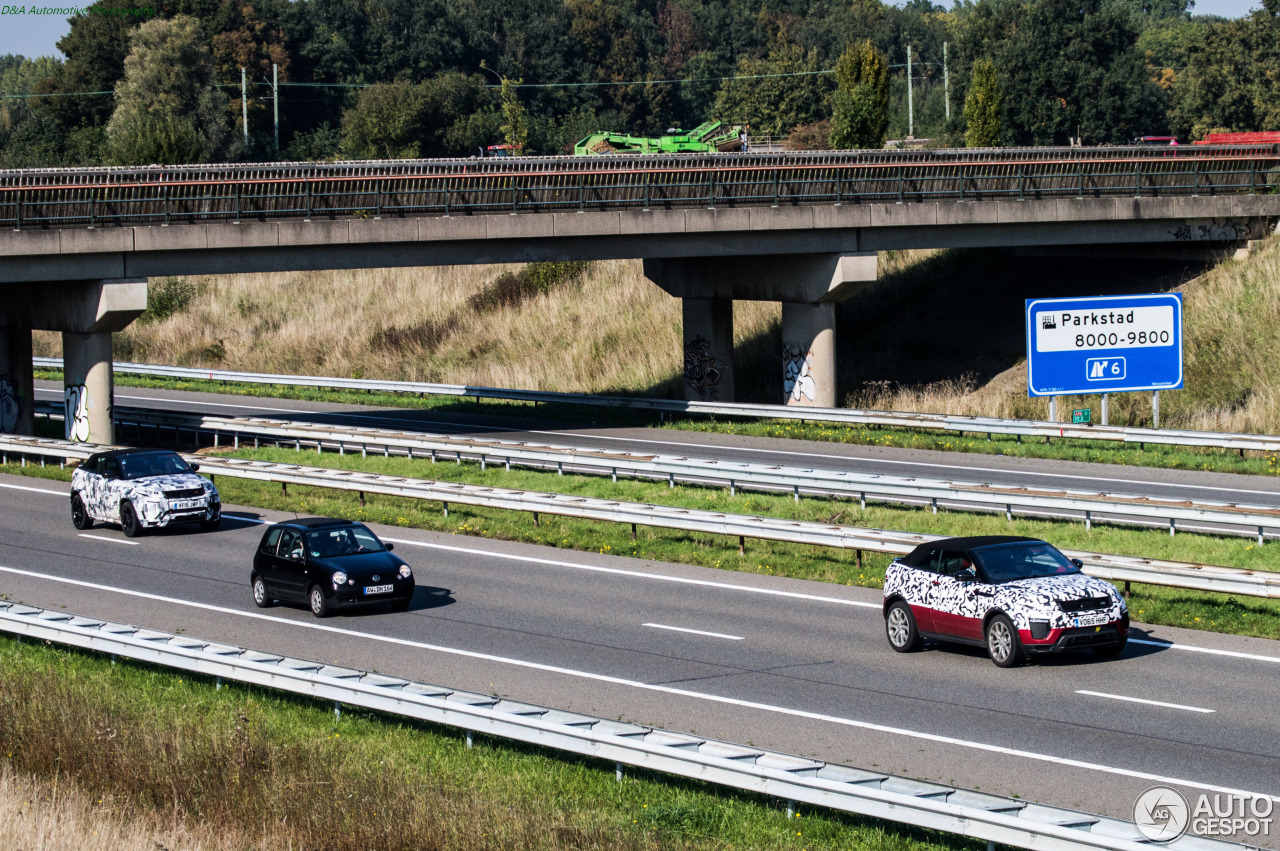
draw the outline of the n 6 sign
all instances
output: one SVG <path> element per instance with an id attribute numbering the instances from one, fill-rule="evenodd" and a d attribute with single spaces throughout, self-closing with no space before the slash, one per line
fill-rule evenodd
<path id="1" fill-rule="evenodd" d="M 1182 348 L 1182 305 L 1180 293 L 1057 299 L 1031 299 L 1026 301 L 1028 380 L 1028 396 L 1067 395 L 1181 388 L 1183 381 Z"/>

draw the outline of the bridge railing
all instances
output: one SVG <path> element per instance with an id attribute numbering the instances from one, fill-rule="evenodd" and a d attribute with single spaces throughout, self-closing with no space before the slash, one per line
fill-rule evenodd
<path id="1" fill-rule="evenodd" d="M 932 152 L 901 156 L 871 152 L 792 155 L 726 155 L 716 158 L 514 158 L 511 165 L 457 160 L 426 162 L 414 169 L 394 164 L 341 164 L 327 168 L 305 164 L 237 168 L 183 167 L 124 170 L 60 170 L 48 172 L 0 172 L 0 225 L 18 229 L 82 226 L 89 227 L 278 219 L 335 219 L 590 211 L 915 202 L 957 200 L 1147 197 L 1273 192 L 1280 186 L 1280 145 L 1259 145 L 1230 148 L 1201 147 L 1159 150 L 1135 148 L 1093 149 L 1086 155 L 1059 151 L 1056 157 L 1010 150 L 1002 161 L 982 152 Z"/>

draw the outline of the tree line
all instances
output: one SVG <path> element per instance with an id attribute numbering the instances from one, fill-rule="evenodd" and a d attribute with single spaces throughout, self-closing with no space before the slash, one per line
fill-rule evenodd
<path id="1" fill-rule="evenodd" d="M 504 141 L 526 152 L 560 153 L 598 129 L 650 136 L 713 119 L 750 126 L 752 137 L 786 138 L 792 147 L 875 147 L 907 135 L 907 49 L 915 134 L 937 145 L 1049 145 L 1122 143 L 1144 134 L 1195 138 L 1213 130 L 1280 130 L 1280 0 L 1262 0 L 1262 8 L 1237 21 L 1195 15 L 1192 0 L 960 0 L 950 9 L 922 0 L 896 7 L 873 0 L 184 0 L 164 0 L 150 18 L 108 12 L 137 6 L 132 0 L 101 0 L 76 18 L 58 46 L 65 58 L 0 56 L 0 167 L 315 159 L 465 156 Z"/>

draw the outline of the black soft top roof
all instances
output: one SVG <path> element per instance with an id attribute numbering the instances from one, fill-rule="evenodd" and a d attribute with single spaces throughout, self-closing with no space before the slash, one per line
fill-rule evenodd
<path id="1" fill-rule="evenodd" d="M 997 545 L 1019 543 L 1046 543 L 1041 539 L 1017 536 L 971 536 L 935 540 L 919 545 L 907 555 L 900 558 L 899 561 L 910 566 L 917 566 L 927 552 L 937 548 L 968 553 L 974 550 Z"/>
<path id="2" fill-rule="evenodd" d="M 124 448 L 105 451 L 91 455 L 89 460 L 127 456 L 151 454 L 179 454 L 173 450 L 154 448 Z"/>

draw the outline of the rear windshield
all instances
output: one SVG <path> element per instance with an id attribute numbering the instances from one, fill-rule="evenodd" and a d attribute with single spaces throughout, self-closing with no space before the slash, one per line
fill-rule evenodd
<path id="1" fill-rule="evenodd" d="M 170 452 L 157 452 L 153 453 L 119 456 L 117 460 L 120 466 L 121 478 L 128 480 L 161 475 L 171 475 L 191 472 L 190 467 L 178 454 Z"/>
<path id="2" fill-rule="evenodd" d="M 1021 579 L 1072 574 L 1081 572 L 1076 566 L 1052 545 L 1045 543 L 1036 543 L 1023 545 L 1003 546 L 977 550 L 973 553 L 978 560 L 988 582 L 994 584 L 1005 583 Z"/>

